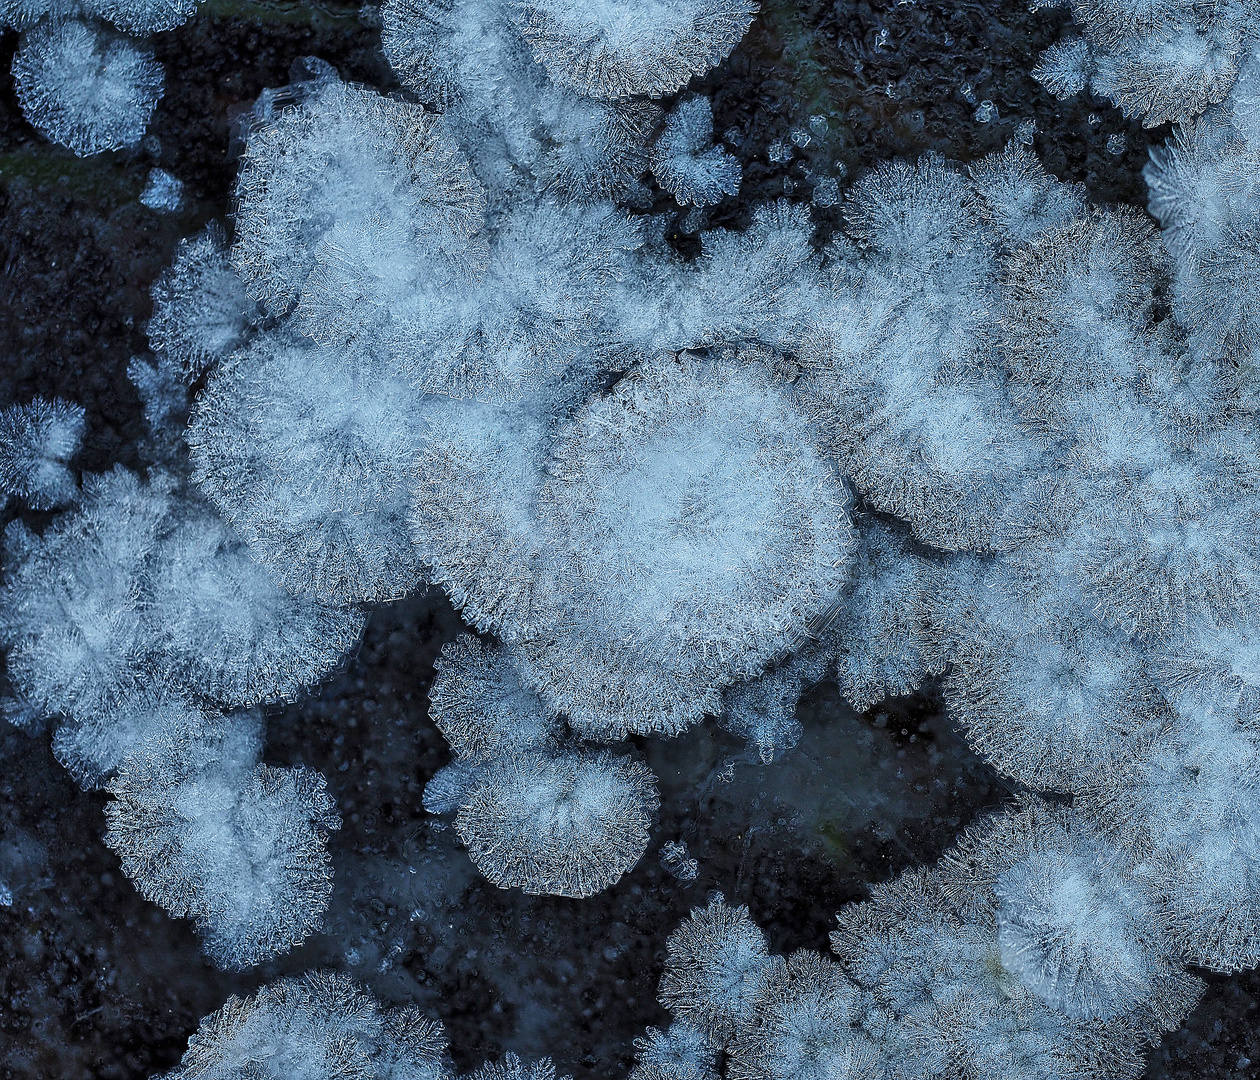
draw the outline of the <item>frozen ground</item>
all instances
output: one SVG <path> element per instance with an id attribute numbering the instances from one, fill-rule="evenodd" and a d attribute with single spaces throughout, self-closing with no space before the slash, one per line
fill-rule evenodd
<path id="1" fill-rule="evenodd" d="M 434 657 L 460 621 L 439 597 L 421 596 L 374 612 L 360 653 L 313 697 L 269 716 L 267 761 L 307 764 L 326 773 L 346 823 L 331 843 L 337 878 L 326 931 L 280 962 L 233 977 L 202 962 L 190 927 L 140 900 L 101 841 L 103 797 L 79 792 L 40 739 L 0 729 L 0 881 L 0 1059 L 0 1078 L 142 1078 L 174 1065 L 203 1013 L 277 975 L 323 965 L 349 970 L 389 1002 L 415 1001 L 444 1019 L 461 1069 L 509 1048 L 526 1057 L 547 1053 L 576 1078 L 623 1075 L 642 1027 L 666 1020 L 654 997 L 667 933 L 714 888 L 749 907 L 777 950 L 824 946 L 836 908 L 907 866 L 935 859 L 961 827 L 1007 792 L 955 737 L 931 693 L 855 715 L 825 683 L 802 702 L 803 742 L 769 768 L 749 763 L 739 742 L 716 729 L 640 746 L 662 782 L 663 809 L 647 855 L 614 889 L 586 901 L 534 898 L 495 889 L 477 876 L 449 830 L 423 812 L 419 793 L 447 753 L 424 708 Z M 291 61 L 311 53 L 333 62 L 345 76 L 390 88 L 372 8 L 331 4 L 209 2 L 195 20 L 157 42 L 171 78 L 143 150 L 82 161 L 39 140 L 20 118 L 6 77 L 0 109 L 0 405 L 58 393 L 87 407 L 89 431 L 82 466 L 138 465 L 142 423 L 124 367 L 143 348 L 148 288 L 180 238 L 229 208 L 232 120 L 264 86 L 283 84 Z M 1141 203 L 1146 146 L 1167 136 L 1129 124 L 1100 102 L 1056 103 L 1026 76 L 1041 48 L 1058 37 L 1064 15 L 1030 16 L 1024 3 L 799 3 L 771 0 L 743 45 L 702 86 L 714 96 L 716 127 L 745 165 L 742 196 L 712 211 L 711 223 L 738 224 L 751 201 L 808 196 L 819 177 L 850 178 L 874 160 L 935 149 L 964 162 L 1002 146 L 1027 119 L 1037 121 L 1036 148 L 1052 172 L 1087 184 L 1096 198 Z M 1209 1078 L 1260 1075 L 1260 975 L 1213 980 L 1197 1013 L 1153 1055 L 1149 1077 Z M 149 170 L 159 165 L 184 182 L 191 200 L 178 215 L 149 210 L 137 201 Z M 660 862 L 665 842 L 683 841 L 699 867 L 694 882 L 679 881 Z M 981 101 L 993 101 L 999 119 L 980 124 L 974 114 Z M 675 240 L 685 252 L 695 235 L 681 218 Z M 1109 134 L 1126 136 L 1122 155 L 1104 151 Z M 769 161 L 773 143 L 793 146 L 789 160 Z M 16 35 L 2 38 L 5 72 Z M 808 146 L 794 146 L 792 131 L 810 131 Z"/>

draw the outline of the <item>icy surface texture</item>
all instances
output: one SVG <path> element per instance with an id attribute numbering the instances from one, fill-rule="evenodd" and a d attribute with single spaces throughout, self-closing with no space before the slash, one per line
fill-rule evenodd
<path id="1" fill-rule="evenodd" d="M 492 0 L 458 6 L 441 0 L 389 0 L 382 10 L 382 44 L 401 81 L 427 104 L 441 109 L 493 199 L 542 189 L 585 202 L 646 196 L 638 181 L 648 162 L 648 145 L 662 110 L 648 99 L 671 94 L 721 61 L 745 32 L 756 6 L 727 0 L 662 0 L 647 7 L 621 2 L 583 5 L 502 3 Z"/>
<path id="2" fill-rule="evenodd" d="M 580 897 L 592 895 L 615 882 L 642 857 L 659 800 L 654 775 L 643 763 L 628 755 L 589 751 L 564 738 L 564 726 L 533 689 L 523 684 L 520 671 L 509 650 L 466 634 L 443 648 L 430 694 L 430 713 L 456 758 L 425 785 L 424 804 L 432 814 L 456 814 L 455 828 L 477 867 L 501 888 L 518 887 L 527 893 Z"/>
<path id="3" fill-rule="evenodd" d="M 195 408 L 188 435 L 196 479 L 215 506 L 247 541 L 254 555 L 286 589 L 330 603 L 393 598 L 415 588 L 420 574 L 405 523 L 407 479 L 425 428 L 425 403 L 411 392 L 389 358 L 367 350 L 338 350 L 281 331 L 266 332 L 214 370 Z"/>
<path id="4" fill-rule="evenodd" d="M 796 745 L 801 735 L 801 726 L 796 717 L 796 708 L 808 680 L 797 662 L 790 661 L 764 673 L 756 678 L 724 690 L 719 724 L 730 732 L 743 737 L 756 749 L 759 759 L 767 764 Z"/>
<path id="5" fill-rule="evenodd" d="M 452 758 L 426 785 L 425 808 L 450 816 L 474 867 L 500 887 L 576 898 L 609 887 L 643 857 L 657 804 L 655 776 L 620 740 L 682 733 L 711 717 L 749 740 L 751 758 L 773 764 L 799 739 L 798 698 L 831 677 L 853 706 L 869 710 L 938 676 L 958 732 L 1025 797 L 967 833 L 937 867 L 906 872 L 841 913 L 831 958 L 807 951 L 777 958 L 746 911 L 714 898 L 671 936 L 661 994 L 676 1023 L 639 1047 L 642 1080 L 814 1078 L 1138 1076 L 1144 1047 L 1183 1019 L 1201 989 L 1188 964 L 1232 971 L 1260 963 L 1260 834 L 1257 830 L 1260 540 L 1257 533 L 1256 232 L 1260 82 L 1243 7 L 1078 7 L 1087 38 L 1046 58 L 1047 82 L 1064 92 L 1089 85 L 1151 121 L 1185 121 L 1147 171 L 1157 228 L 1134 209 L 1098 206 L 1049 175 L 1022 141 L 961 170 L 937 155 L 883 163 L 853 180 L 822 243 L 807 205 L 753 206 L 746 229 L 705 230 L 684 259 L 638 184 L 646 168 L 683 203 L 726 192 L 704 98 L 655 104 L 654 31 L 744 16 L 664 3 L 653 7 L 389 3 L 384 12 L 386 52 L 414 99 L 386 98 L 314 62 L 286 92 L 265 94 L 247 121 L 233 246 L 211 233 L 189 244 L 155 292 L 154 363 L 135 366 L 151 419 L 180 412 L 171 374 L 205 383 L 189 428 L 193 479 L 230 524 L 161 475 L 86 481 L 79 506 L 43 532 L 11 528 L 9 664 L 23 709 L 62 715 L 57 751 L 86 783 L 112 783 L 119 809 L 178 801 L 145 768 L 189 793 L 175 837 L 140 832 L 119 849 L 172 851 L 153 894 L 199 918 L 222 959 L 271 947 L 241 930 L 273 895 L 309 895 L 282 874 L 237 890 L 247 916 L 222 905 L 249 835 L 307 883 L 318 881 L 324 814 L 313 782 L 267 794 L 256 754 L 181 750 L 213 743 L 214 707 L 291 693 L 333 661 L 302 635 L 306 617 L 439 584 L 473 629 L 442 655 L 429 704 Z M 274 655 L 257 675 L 225 644 L 189 646 L 220 558 L 295 621 L 252 615 Z M 205 821 L 224 838 L 224 871 L 188 885 Z M 298 903 L 274 933 L 291 941 L 312 926 L 320 904 Z M 545 1074 L 511 1059 L 483 1070 L 486 1080 Z M 273 805 L 297 803 L 295 833 L 274 828 Z M 678 90 L 699 53 L 676 38 Z M 124 528 L 99 510 L 111 499 L 138 523 Z"/>
<path id="6" fill-rule="evenodd" d="M 185 206 L 184 185 L 180 180 L 162 169 L 150 169 L 145 187 L 139 198 L 141 204 L 152 210 L 169 213 L 177 212 Z"/>
<path id="7" fill-rule="evenodd" d="M 188 20 L 196 10 L 199 0 L 5 0 L 0 5 L 0 22 L 19 31 L 27 31 L 41 22 L 57 24 L 70 17 L 82 16 L 105 20 L 127 34 L 139 37 L 174 28 Z"/>
<path id="8" fill-rule="evenodd" d="M 926 675 L 939 673 L 941 666 L 928 639 L 922 616 L 924 591 L 928 584 L 931 565 L 906 534 L 871 516 L 858 517 L 859 541 L 854 565 L 854 584 L 816 647 L 835 660 L 837 681 L 846 698 L 862 712 L 886 698 L 906 695 L 918 690 Z M 818 670 L 816 679 L 827 674 L 827 669 Z"/>
<path id="9" fill-rule="evenodd" d="M 325 273 L 370 273 L 372 268 L 355 261 L 355 248 L 372 239 L 382 254 L 392 239 L 405 260 L 410 242 L 433 261 L 466 256 L 466 240 L 478 228 L 483 201 L 480 188 L 458 153 L 443 136 L 435 118 L 423 110 L 330 77 L 317 85 L 306 100 L 278 114 L 273 123 L 260 123 L 251 134 L 237 183 L 237 236 L 230 260 L 252 293 L 271 312 L 282 315 L 301 299 L 313 308 L 310 318 L 317 335 L 342 340 L 370 313 L 377 291 L 366 283 L 343 298 L 309 280 L 318 266 L 329 264 Z M 342 306 L 342 310 L 324 310 L 319 301 Z M 406 272 L 406 261 L 401 268 L 386 264 L 384 271 Z"/>

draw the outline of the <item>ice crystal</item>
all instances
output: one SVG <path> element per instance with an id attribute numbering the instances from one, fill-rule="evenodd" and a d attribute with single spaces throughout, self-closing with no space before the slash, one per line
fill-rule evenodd
<path id="1" fill-rule="evenodd" d="M 1182 0 L 1134 4 L 1113 0 L 1078 0 L 1072 4 L 1072 13 L 1084 36 L 1050 47 L 1032 73 L 1059 98 L 1071 96 L 1088 85 L 1094 93 L 1108 98 L 1128 116 L 1139 116 L 1148 128 L 1172 121 L 1186 122 L 1227 96 L 1235 79 L 1241 55 L 1255 43 L 1253 3 L 1205 6 Z"/>
<path id="2" fill-rule="evenodd" d="M 527 893 L 587 897 L 613 884 L 637 862 L 648 844 L 648 829 L 659 802 L 653 774 L 640 761 L 606 752 L 561 751 L 558 755 L 531 750 L 493 761 L 477 774 L 460 806 L 456 827 L 475 864 L 490 880 L 503 887 L 518 887 Z"/>
<path id="3" fill-rule="evenodd" d="M 256 733 L 237 724 L 222 730 L 143 747 L 124 763 L 108 789 L 115 799 L 106 806 L 107 843 L 119 856 L 123 870 L 145 896 L 176 916 L 195 918 L 207 955 L 221 968 L 242 968 L 268 959 L 300 942 L 320 926 L 331 890 L 331 866 L 325 847 L 328 832 L 341 823 L 322 776 L 304 768 L 280 769 L 255 764 L 259 748 Z"/>
<path id="4" fill-rule="evenodd" d="M 154 351 L 166 355 L 190 376 L 199 375 L 204 368 L 225 359 L 243 343 L 256 306 L 247 295 L 244 286 L 228 265 L 226 242 L 222 228 L 213 224 L 195 238 L 181 243 L 172 265 L 157 280 L 151 289 L 154 309 L 147 328 L 150 345 Z"/>
<path id="5" fill-rule="evenodd" d="M 854 585 L 844 604 L 838 611 L 829 635 L 835 639 L 831 647 L 837 656 L 837 678 L 841 691 L 857 711 L 865 711 L 885 698 L 909 694 L 918 689 L 926 675 L 938 671 L 941 666 L 931 654 L 921 617 L 924 591 L 928 588 L 928 562 L 912 548 L 909 538 L 875 519 L 859 518 L 859 541 L 854 568 Z"/>
<path id="6" fill-rule="evenodd" d="M 759 977 L 749 1020 L 739 1026 L 728 1048 L 730 1059 L 727 1075 L 733 1080 L 829 1080 L 836 1077 L 857 1079 L 877 1075 L 877 1049 L 858 1025 L 863 1013 L 860 990 L 833 960 L 803 949 L 786 958 L 774 956 Z"/>
<path id="7" fill-rule="evenodd" d="M 420 571 L 406 524 L 410 472 L 425 433 L 425 405 L 386 358 L 369 351 L 346 351 L 318 345 L 294 335 L 274 332 L 262 335 L 214 371 L 196 406 L 188 434 L 195 476 L 212 501 L 249 543 L 253 552 L 287 588 L 331 600 L 383 599 L 402 595 L 416 585 Z"/>
<path id="8" fill-rule="evenodd" d="M 697 710 L 726 683 L 754 674 L 780 653 L 794 647 L 815 615 L 829 606 L 847 579 L 852 540 L 844 490 L 813 447 L 809 426 L 758 362 L 720 362 L 681 355 L 660 357 L 628 374 L 606 398 L 593 400 L 555 443 L 537 502 L 550 532 L 565 538 L 560 573 L 570 592 L 565 605 L 572 613 L 542 640 L 524 643 L 526 680 L 583 731 L 676 730 L 699 717 Z"/>
<path id="9" fill-rule="evenodd" d="M 202 1020 L 178 1068 L 168 1075 L 168 1080 L 235 1080 L 247 1075 L 253 1080 L 453 1080 L 446 1039 L 439 1023 L 428 1019 L 413 1007 L 385 1010 L 346 974 L 314 971 L 296 978 L 285 978 L 265 985 L 249 998 L 230 997 L 222 1007 Z"/>
<path id="10" fill-rule="evenodd" d="M 33 509 L 49 509 L 73 501 L 79 491 L 66 463 L 78 449 L 84 431 L 84 409 L 60 399 L 35 398 L 26 405 L 10 407 L 0 411 L 0 492 L 5 498 L 14 494 Z"/>
<path id="11" fill-rule="evenodd" d="M 421 257 L 463 256 L 468 237 L 480 226 L 484 197 L 461 156 L 443 134 L 439 120 L 417 106 L 386 98 L 364 88 L 329 78 L 302 102 L 251 132 L 235 190 L 239 210 L 231 263 L 252 294 L 270 310 L 283 314 L 299 297 L 305 280 L 322 260 L 355 257 L 358 237 L 381 235 L 377 243 L 414 242 Z M 326 313 L 325 320 L 354 318 L 356 304 L 372 303 L 373 294 L 356 292 L 338 300 L 344 311 Z M 405 264 L 387 271 L 407 273 L 410 268 Z"/>
<path id="12" fill-rule="evenodd" d="M 653 147 L 651 168 L 657 182 L 682 205 L 713 205 L 726 196 L 734 195 L 739 191 L 740 167 L 738 160 L 719 147 L 712 146 L 713 128 L 711 105 L 707 98 L 692 94 L 680 100 Z"/>
<path id="13" fill-rule="evenodd" d="M 121 703 L 153 679 L 221 704 L 240 705 L 285 698 L 324 675 L 358 639 L 363 615 L 351 609 L 285 594 L 250 557 L 237 537 L 198 500 L 176 490 L 171 477 L 156 473 L 147 484 L 120 468 L 109 474 L 85 477 L 81 506 L 61 516 L 39 539 L 11 529 L 10 543 L 21 544 L 5 573 L 0 639 L 9 649 L 9 673 L 25 698 L 47 712 L 80 719 Z"/>
<path id="14" fill-rule="evenodd" d="M 639 94 L 660 98 L 681 88 L 692 76 L 701 75 L 723 60 L 747 30 L 758 6 L 750 0 L 656 0 L 646 7 L 620 0 L 575 4 L 552 0 L 528 0 L 513 12 L 516 25 L 554 81 L 593 98 L 610 99 Z"/>
<path id="15" fill-rule="evenodd" d="M 673 1022 L 665 1032 L 655 1028 L 649 1028 L 645 1036 L 635 1039 L 637 1065 L 629 1075 L 631 1080 L 718 1080 L 716 1065 L 718 1048 L 701 1030 L 682 1022 Z"/>
<path id="16" fill-rule="evenodd" d="M 1166 934 L 1161 904 L 1149 888 L 1149 871 L 1089 827 L 1089 817 L 1028 798 L 1011 811 L 995 815 L 968 830 L 943 862 L 945 889 L 969 917 L 993 922 L 1002 966 L 1049 1007 L 1075 1020 L 1119 1021 L 1150 1038 L 1177 1025 L 1203 989 L 1197 979 L 1180 971 L 1176 947 Z"/>
<path id="17" fill-rule="evenodd" d="M 680 1020 L 696 1028 L 720 1044 L 725 1044 L 739 1025 L 752 1018 L 761 977 L 771 963 L 764 934 L 749 918 L 747 907 L 729 907 L 720 894 L 713 895 L 706 907 L 693 909 L 688 920 L 669 936 L 665 969 L 660 988 L 660 1000 Z"/>
<path id="18" fill-rule="evenodd" d="M 26 34 L 12 64 L 15 89 L 26 118 L 45 136 L 83 156 L 138 145 L 163 90 L 163 73 L 151 51 L 103 27 L 76 20 L 55 23 L 41 23 Z"/>
<path id="19" fill-rule="evenodd" d="M 436 663 L 436 675 L 429 693 L 429 714 L 460 759 L 475 763 L 547 743 L 556 734 L 558 723 L 533 692 L 522 685 L 512 660 L 503 647 L 486 644 L 466 633 L 452 643 L 445 644 Z"/>

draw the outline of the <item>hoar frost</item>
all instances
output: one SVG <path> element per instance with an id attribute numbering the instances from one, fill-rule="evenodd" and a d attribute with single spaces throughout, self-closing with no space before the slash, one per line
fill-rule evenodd
<path id="1" fill-rule="evenodd" d="M 232 525 L 223 525 L 171 475 L 86 477 L 76 496 L 67 442 L 35 419 L 14 420 L 30 497 L 80 500 L 40 535 L 18 523 L 6 533 L 6 639 L 17 714 L 57 713 L 56 749 L 82 782 L 111 786 L 116 845 L 144 889 L 200 920 L 220 961 L 266 956 L 317 924 L 330 806 L 313 776 L 259 765 L 257 740 L 227 752 L 249 720 L 217 709 L 286 695 L 326 670 L 360 626 L 349 602 L 397 597 L 428 576 L 478 631 L 444 650 L 429 704 L 454 756 L 425 786 L 425 807 L 448 814 L 481 872 L 501 886 L 577 897 L 610 887 L 643 856 L 657 802 L 654 777 L 631 753 L 593 746 L 719 717 L 770 763 L 796 741 L 795 700 L 812 683 L 832 677 L 858 709 L 944 673 L 948 706 L 975 751 L 1030 793 L 967 832 L 935 868 L 910 869 L 841 912 L 831 951 L 775 957 L 747 912 L 714 897 L 670 936 L 660 995 L 675 1021 L 640 1044 L 639 1080 L 810 1080 L 826 1076 L 1140 1076 L 1143 1047 L 1180 1023 L 1202 991 L 1187 962 L 1231 972 L 1260 962 L 1256 714 L 1260 701 L 1257 518 L 1255 219 L 1260 71 L 1246 6 L 1075 4 L 1085 38 L 1047 53 L 1040 75 L 1057 94 L 1089 87 L 1149 122 L 1184 125 L 1145 173 L 1162 233 L 1135 211 L 1090 207 L 1082 190 L 1054 180 L 1020 141 L 960 171 L 937 155 L 876 166 L 843 195 L 841 233 L 819 245 L 807 206 L 755 206 L 748 229 L 702 231 L 698 258 L 683 259 L 665 243 L 670 220 L 640 213 L 644 166 L 682 203 L 710 202 L 736 185 L 703 97 L 653 104 L 726 56 L 752 9 L 682 0 L 643 6 L 390 0 L 383 47 L 419 106 L 341 82 L 324 64 L 251 116 L 233 248 L 211 232 L 186 247 L 155 290 L 154 363 L 134 366 L 152 423 L 179 413 L 178 376 L 206 377 L 191 425 L 192 476 Z M 195 877 L 217 830 L 230 853 L 263 851 L 247 872 Z M 480 1080 L 548 1080 L 554 1069 L 509 1058 L 478 1071 Z M 315 1042 L 327 1015 L 314 984 L 288 992 Z M 346 1030 L 345 1051 L 370 1075 L 374 1035 Z M 252 630 L 208 651 L 189 642 L 236 619 Z"/>

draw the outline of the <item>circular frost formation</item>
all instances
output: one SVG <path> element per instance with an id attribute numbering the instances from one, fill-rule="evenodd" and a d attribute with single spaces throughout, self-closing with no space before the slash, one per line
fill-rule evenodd
<path id="1" fill-rule="evenodd" d="M 596 4 L 580 0 L 532 0 L 513 9 L 516 25 L 554 81 L 587 97 L 610 99 L 642 94 L 657 98 L 668 95 L 721 62 L 745 34 L 758 7 L 748 0 L 651 0 L 647 3 L 618 0 Z"/>
<path id="2" fill-rule="evenodd" d="M 248 999 L 232 995 L 220 1009 L 204 1018 L 191 1039 L 179 1067 L 169 1075 L 170 1080 L 235 1080 L 245 1075 L 255 1080 L 361 1080 L 368 1077 L 413 1080 L 452 1080 L 447 1040 L 439 1022 L 429 1020 L 414 1006 L 386 1010 L 346 974 L 318 970 L 266 984 Z"/>
<path id="3" fill-rule="evenodd" d="M 187 433 L 196 481 L 284 588 L 331 601 L 382 600 L 404 595 L 419 581 L 420 567 L 406 526 L 412 464 L 423 441 L 425 402 L 384 362 L 370 353 L 316 347 L 306 339 L 279 332 L 263 335 L 214 370 L 194 410 Z"/>
<path id="4" fill-rule="evenodd" d="M 1185 958 L 1167 932 L 1167 890 L 1174 874 L 1152 873 L 1152 865 L 1133 861 L 1074 808 L 1029 797 L 1012 809 L 989 818 L 965 833 L 937 870 L 944 892 L 965 922 L 983 928 L 1000 963 L 1002 994 L 1014 1001 L 1027 994 L 1050 1010 L 1050 1015 L 1113 1032 L 1147 1033 L 1147 1038 L 1160 1030 L 1174 1030 L 1199 997 L 1203 984 L 1181 969 Z"/>
<path id="5" fill-rule="evenodd" d="M 1138 891 L 1115 879 L 1108 866 L 1089 851 L 1062 851 L 1053 848 L 1033 853 L 998 876 L 994 889 L 998 898 L 997 941 L 1002 964 L 1043 1002 L 1075 1019 L 1108 1019 L 1128 1011 L 1153 995 L 1155 980 L 1168 973 L 1150 953 L 1149 932 L 1152 911 Z"/>
<path id="6" fill-rule="evenodd" d="M 40 24 L 27 33 L 12 65 L 16 93 L 29 122 L 52 141 L 67 147 L 81 157 L 138 144 L 163 91 L 163 71 L 151 52 L 119 34 L 74 20 L 55 24 Z"/>
<path id="7" fill-rule="evenodd" d="M 467 259 L 467 239 L 481 226 L 485 196 L 462 155 L 444 133 L 440 119 L 412 104 L 394 100 L 353 84 L 330 81 L 299 106 L 282 112 L 274 124 L 256 129 L 250 135 L 237 182 L 236 242 L 232 251 L 232 264 L 253 296 L 270 310 L 283 311 L 299 298 L 307 279 L 322 258 L 353 255 L 355 237 L 373 229 L 426 251 L 448 251 Z M 327 322 L 352 324 L 356 295 L 340 297 L 343 310 L 323 313 Z M 320 339 L 338 336 L 330 325 L 315 329 Z"/>
<path id="8" fill-rule="evenodd" d="M 527 893 L 588 897 L 613 884 L 635 864 L 646 848 L 652 816 L 659 804 L 653 773 L 639 761 L 605 752 L 574 752 L 559 756 L 530 751 L 491 763 L 476 781 L 458 813 L 456 828 L 478 869 L 499 887 L 518 887 Z"/>
<path id="9" fill-rule="evenodd" d="M 764 933 L 750 918 L 747 906 L 729 907 L 720 894 L 712 894 L 707 907 L 693 909 L 689 918 L 670 935 L 667 944 L 667 956 L 658 999 L 677 1019 L 695 1026 L 719 1044 L 726 1044 L 737 1030 L 752 1018 L 763 976 L 771 961 Z"/>
<path id="10" fill-rule="evenodd" d="M 193 16 L 201 0 L 106 0 L 93 0 L 91 7 L 120 30 L 135 36 L 143 36 L 173 29 L 181 25 Z"/>
<path id="11" fill-rule="evenodd" d="M 218 223 L 213 223 L 196 237 L 181 242 L 172 265 L 162 273 L 152 287 L 153 312 L 146 331 L 152 350 L 173 360 L 186 375 L 194 377 L 212 364 L 225 358 L 243 343 L 255 308 L 240 280 L 229 266 L 225 235 Z"/>
<path id="12" fill-rule="evenodd" d="M 235 707 L 293 699 L 328 673 L 357 644 L 364 625 L 364 613 L 349 604 L 326 602 L 280 588 L 273 575 L 250 554 L 244 543 L 206 508 L 202 513 L 189 512 L 187 520 L 172 530 L 149 569 L 148 606 L 161 617 L 153 632 L 156 670 L 168 679 L 191 688 L 217 702 Z"/>
<path id="13" fill-rule="evenodd" d="M 729 1047 L 728 1080 L 868 1080 L 879 1075 L 877 1051 L 858 1026 L 862 1013 L 859 988 L 848 978 L 840 964 L 809 950 L 800 950 L 786 959 L 775 956 L 760 978 L 751 1018 L 738 1028 Z"/>
<path id="14" fill-rule="evenodd" d="M 846 494 L 838 475 L 815 447 L 813 430 L 762 364 L 703 360 L 681 353 L 657 357 L 631 372 L 607 395 L 592 399 L 556 441 L 537 505 L 566 608 L 553 628 L 525 646 L 524 676 L 554 708 L 587 732 L 678 731 L 716 707 L 721 687 L 752 676 L 799 644 L 817 615 L 828 608 L 847 580 L 853 541 Z"/>

